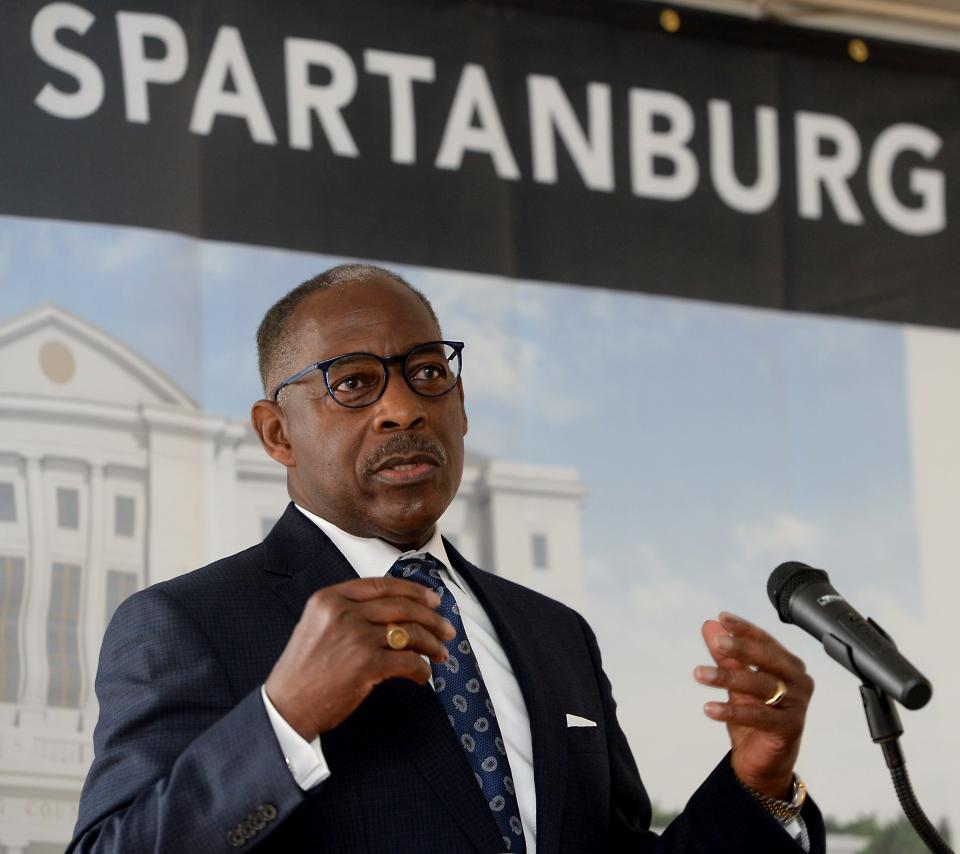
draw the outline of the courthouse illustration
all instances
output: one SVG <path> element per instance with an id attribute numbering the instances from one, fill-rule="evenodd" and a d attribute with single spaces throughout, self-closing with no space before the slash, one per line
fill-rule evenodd
<path id="1" fill-rule="evenodd" d="M 81 784 L 92 757 L 92 731 L 98 715 L 93 683 L 102 634 L 116 606 L 134 591 L 248 546 L 265 535 L 286 504 L 284 469 L 264 454 L 245 419 L 211 415 L 128 345 L 56 306 L 48 305 L 0 325 L 0 854 L 54 854 L 70 839 Z M 581 506 L 588 491 L 574 469 L 505 462 L 468 453 L 461 490 L 441 524 L 459 549 L 482 566 L 561 599 L 575 603 L 581 594 Z"/>

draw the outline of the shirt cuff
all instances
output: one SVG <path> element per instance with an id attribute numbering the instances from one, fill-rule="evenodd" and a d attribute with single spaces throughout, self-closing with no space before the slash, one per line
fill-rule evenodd
<path id="1" fill-rule="evenodd" d="M 265 686 L 261 686 L 261 694 L 266 711 L 287 765 L 297 785 L 304 790 L 312 788 L 327 779 L 331 773 L 321 748 L 318 735 L 309 743 L 296 732 L 275 708 L 266 693 Z"/>
<path id="2" fill-rule="evenodd" d="M 809 836 L 804 819 L 800 816 L 797 817 L 788 822 L 783 823 L 784 828 L 790 836 L 795 841 L 807 852 L 810 852 L 810 843 Z"/>

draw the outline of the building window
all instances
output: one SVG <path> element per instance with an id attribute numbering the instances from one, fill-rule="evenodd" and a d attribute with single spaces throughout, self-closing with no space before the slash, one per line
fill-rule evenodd
<path id="1" fill-rule="evenodd" d="M 122 602 L 136 591 L 138 579 L 137 573 L 111 570 L 107 572 L 106 587 L 106 623 L 108 624 L 117 608 Z"/>
<path id="2" fill-rule="evenodd" d="M 52 588 L 47 623 L 47 644 L 50 673 L 47 701 L 50 706 L 74 708 L 79 706 L 80 694 L 79 627 L 79 614 L 81 567 L 75 564 L 54 563 L 52 569 Z"/>
<path id="3" fill-rule="evenodd" d="M 13 522 L 17 521 L 14 487 L 13 483 L 7 482 L 0 482 L 0 521 Z"/>
<path id="4" fill-rule="evenodd" d="M 531 544 L 532 566 L 536 569 L 548 569 L 548 557 L 547 540 L 546 535 L 538 533 L 531 536 Z"/>
<path id="5" fill-rule="evenodd" d="M 117 537 L 133 537 L 134 533 L 135 515 L 135 502 L 133 497 L 119 495 L 115 497 L 114 532 Z"/>
<path id="6" fill-rule="evenodd" d="M 75 530 L 79 528 L 79 494 L 76 489 L 59 487 L 56 492 L 57 496 L 57 523 L 60 528 Z"/>
<path id="7" fill-rule="evenodd" d="M 23 558 L 5 557 L 0 555 L 0 702 L 12 703 L 16 702 L 20 675 L 19 626 L 24 587 L 25 563 Z"/>

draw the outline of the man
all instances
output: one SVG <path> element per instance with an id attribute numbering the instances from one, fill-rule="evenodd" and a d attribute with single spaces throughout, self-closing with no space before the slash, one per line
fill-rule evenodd
<path id="1" fill-rule="evenodd" d="M 95 760 L 85 784 L 72 852 L 218 852 L 242 848 L 276 852 L 764 852 L 824 851 L 823 823 L 793 773 L 812 683 L 798 660 L 758 628 L 725 614 L 702 631 L 717 665 L 696 669 L 698 680 L 730 690 L 728 701 L 707 703 L 706 713 L 727 725 L 733 746 L 659 841 L 649 830 L 650 804 L 620 727 L 593 634 L 579 615 L 554 601 L 472 566 L 441 538 L 435 524 L 460 486 L 466 428 L 460 342 L 445 342 L 427 299 L 397 276 L 381 268 L 353 265 L 333 269 L 294 290 L 269 311 L 257 335 L 266 398 L 253 405 L 252 422 L 268 454 L 287 468 L 291 504 L 263 544 L 137 594 L 120 607 L 105 636 L 97 682 L 101 713 L 95 735 Z M 810 837 L 795 843 L 787 828 Z"/>

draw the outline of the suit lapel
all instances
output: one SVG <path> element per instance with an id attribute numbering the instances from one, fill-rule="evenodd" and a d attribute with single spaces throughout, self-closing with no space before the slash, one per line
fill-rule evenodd
<path id="1" fill-rule="evenodd" d="M 366 725 L 374 727 L 376 732 L 398 732 L 397 745 L 428 782 L 439 800 L 480 852 L 496 850 L 501 838 L 488 807 L 478 792 L 473 774 L 440 703 L 431 689 L 403 679 L 393 679 L 380 684 L 354 714 L 361 729 Z M 265 571 L 270 574 L 270 586 L 299 620 L 309 596 L 322 587 L 358 578 L 357 573 L 324 533 L 291 503 L 265 540 Z M 403 737 L 404 727 L 398 727 L 398 718 L 417 731 L 418 737 Z"/>
<path id="2" fill-rule="evenodd" d="M 358 578 L 357 574 L 341 553 L 318 527 L 291 503 L 264 541 L 265 556 L 264 569 L 270 576 L 270 586 L 299 620 L 308 599 L 316 590 L 329 585 Z"/>
<path id="3" fill-rule="evenodd" d="M 489 616 L 521 687 L 529 718 L 533 749 L 534 776 L 537 802 L 537 854 L 551 854 L 559 849 L 563 799 L 566 783 L 567 738 L 565 712 L 549 681 L 542 676 L 543 663 L 547 660 L 535 637 L 529 630 L 529 620 L 491 583 L 492 577 L 478 570 L 445 542 L 448 553 L 455 568 L 471 586 Z"/>

